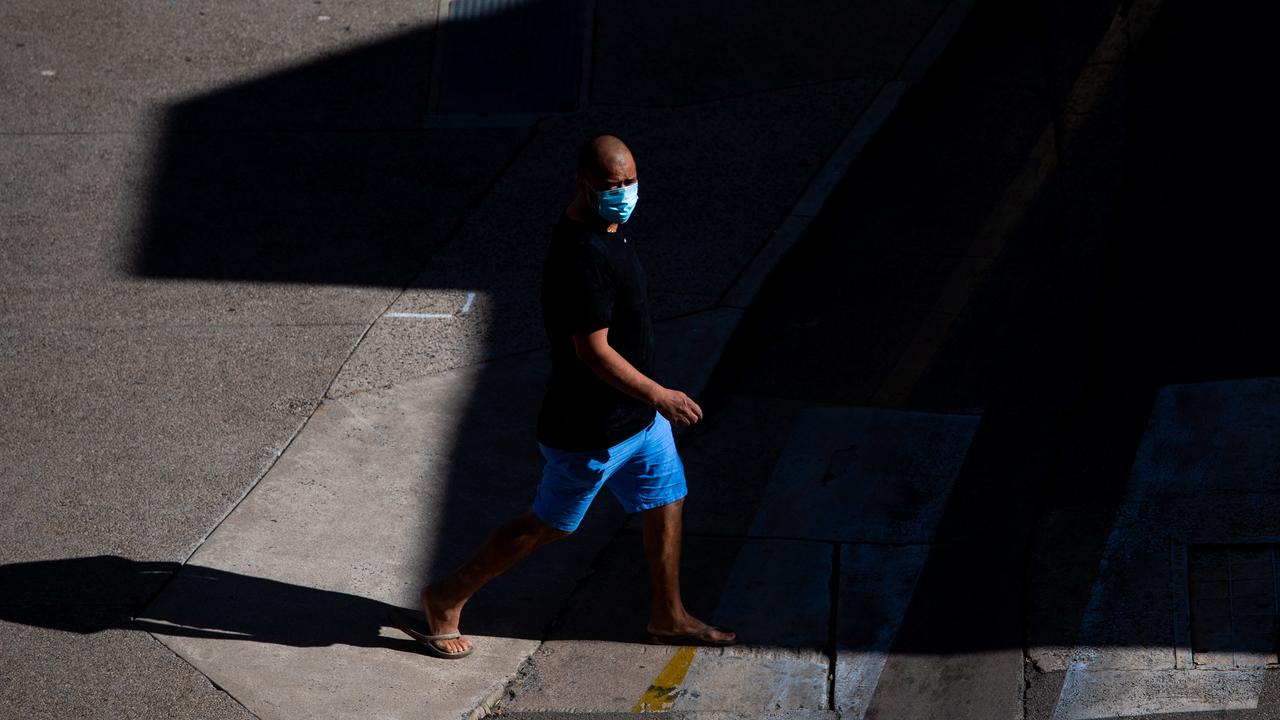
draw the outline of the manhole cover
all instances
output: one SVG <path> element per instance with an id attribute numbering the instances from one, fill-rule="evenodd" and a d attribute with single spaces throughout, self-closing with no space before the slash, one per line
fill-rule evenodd
<path id="1" fill-rule="evenodd" d="M 1277 617 L 1280 606 L 1280 578 L 1277 573 L 1278 553 L 1276 544 L 1243 544 L 1239 545 L 1193 545 L 1188 548 L 1187 562 L 1192 658 L 1195 667 L 1224 668 L 1258 667 L 1277 663 Z"/>

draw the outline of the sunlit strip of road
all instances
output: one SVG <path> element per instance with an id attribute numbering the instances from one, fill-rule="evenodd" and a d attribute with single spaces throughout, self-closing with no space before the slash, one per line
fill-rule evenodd
<path id="1" fill-rule="evenodd" d="M 1280 532 L 1280 429 L 1280 378 L 1167 386 L 1160 391 L 1138 451 L 1125 494 L 1103 554 L 1053 716 L 1055 720 L 1084 720 L 1163 713 L 1252 709 L 1259 705 L 1265 668 L 1237 661 L 1229 651 L 1227 665 L 1191 659 L 1186 570 L 1179 566 L 1177 549 L 1195 545 L 1273 543 Z"/>

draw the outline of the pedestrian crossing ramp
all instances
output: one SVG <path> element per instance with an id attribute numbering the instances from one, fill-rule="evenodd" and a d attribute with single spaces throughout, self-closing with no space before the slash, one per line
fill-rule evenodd
<path id="1" fill-rule="evenodd" d="M 737 713 L 752 717 L 863 717 L 911 598 L 951 490 L 979 424 L 979 417 L 851 407 L 814 407 L 799 412 L 745 539 L 733 541 L 740 544 L 711 621 L 738 630 L 744 644 L 728 648 L 666 648 L 633 643 L 575 640 L 568 631 L 542 645 L 502 703 L 501 712 L 534 716 L 549 712 L 613 712 Z"/>

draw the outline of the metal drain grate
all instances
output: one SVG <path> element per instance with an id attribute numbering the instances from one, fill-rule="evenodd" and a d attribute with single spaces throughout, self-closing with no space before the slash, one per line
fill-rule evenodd
<path id="1" fill-rule="evenodd" d="M 1234 545 L 1194 545 L 1187 548 L 1188 598 L 1190 602 L 1190 642 L 1194 668 L 1239 668 L 1264 666 L 1277 663 L 1277 618 L 1280 612 L 1280 552 L 1276 544 L 1238 544 Z"/>

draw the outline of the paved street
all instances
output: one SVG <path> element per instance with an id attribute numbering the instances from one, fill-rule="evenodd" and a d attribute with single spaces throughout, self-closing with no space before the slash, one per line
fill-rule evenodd
<path id="1" fill-rule="evenodd" d="M 19 1 L 0 8 L 0 379 L 8 397 L 0 418 L 0 705 L 17 718 L 615 717 L 643 712 L 678 718 L 937 718 L 1280 717 L 1280 354 L 1276 354 L 1274 166 L 1280 155 L 1270 123 L 1275 10 L 1194 0 L 749 3 L 732 12 L 701 2 L 441 3 L 58 5 Z M 659 381 L 697 394 L 707 417 L 679 438 L 690 481 L 683 572 L 691 610 L 739 631 L 743 644 L 726 650 L 645 645 L 647 599 L 638 520 L 603 498 L 578 531 L 488 587 L 468 606 L 463 625 L 479 649 L 460 663 L 431 659 L 385 620 L 527 504 L 540 466 L 531 431 L 547 368 L 535 294 L 547 228 L 568 197 L 573 153 L 583 136 L 609 129 L 635 148 L 647 191 L 632 227 L 649 273 L 659 336 Z"/>

